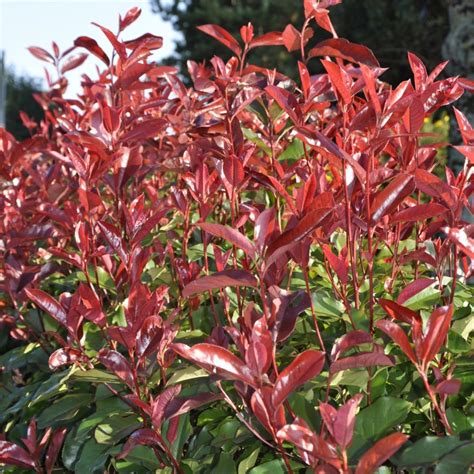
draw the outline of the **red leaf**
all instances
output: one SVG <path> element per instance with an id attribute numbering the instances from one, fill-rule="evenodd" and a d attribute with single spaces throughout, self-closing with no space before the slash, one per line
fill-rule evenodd
<path id="1" fill-rule="evenodd" d="M 373 343 L 373 339 L 371 335 L 366 332 L 362 330 L 354 330 L 337 339 L 335 342 L 331 351 L 331 358 L 334 362 L 334 360 L 338 359 L 339 355 L 349 349 L 361 344 Z"/>
<path id="2" fill-rule="evenodd" d="M 99 28 L 100 28 L 111 44 L 122 60 L 125 60 L 127 56 L 126 49 L 123 43 L 121 43 L 115 35 L 109 29 L 98 24 L 94 22 L 91 23 Z"/>
<path id="3" fill-rule="evenodd" d="M 67 432 L 67 428 L 61 428 L 56 430 L 53 435 L 48 448 L 45 459 L 45 466 L 47 474 L 51 474 L 52 471 L 57 458 L 64 439 Z"/>
<path id="4" fill-rule="evenodd" d="M 454 395 L 458 393 L 460 389 L 461 385 L 461 381 L 457 379 L 451 379 L 447 380 L 444 380 L 438 384 L 436 386 L 436 392 L 440 394 L 448 396 L 449 395 Z"/>
<path id="5" fill-rule="evenodd" d="M 285 28 L 282 34 L 283 43 L 289 52 L 299 50 L 301 45 L 301 35 L 299 31 L 292 25 L 288 24 Z"/>
<path id="6" fill-rule="evenodd" d="M 378 67 L 380 66 L 372 51 L 363 45 L 352 43 L 344 39 L 338 38 L 334 38 L 326 40 L 319 43 L 308 52 L 308 59 L 318 56 L 327 56 L 340 58 L 355 63 L 361 63 L 373 67 Z"/>
<path id="7" fill-rule="evenodd" d="M 422 91 L 427 81 L 428 76 L 426 68 L 422 61 L 414 54 L 408 51 L 408 56 L 409 62 L 414 76 L 415 86 L 416 91 Z"/>
<path id="8" fill-rule="evenodd" d="M 348 280 L 348 273 L 347 266 L 343 258 L 337 256 L 333 254 L 330 248 L 327 244 L 322 245 L 323 252 L 331 267 L 335 272 L 339 279 L 342 284 L 347 284 Z"/>
<path id="9" fill-rule="evenodd" d="M 339 65 L 327 60 L 320 60 L 326 70 L 334 90 L 337 91 L 340 96 L 345 104 L 349 104 L 351 102 L 352 96 L 349 88 L 351 84 L 346 84 L 344 77 L 344 71 Z"/>
<path id="10" fill-rule="evenodd" d="M 256 47 L 267 46 L 274 46 L 283 45 L 283 38 L 281 32 L 269 32 L 253 39 L 250 43 L 249 50 Z"/>
<path id="11" fill-rule="evenodd" d="M 278 249 L 289 244 L 301 241 L 308 236 L 319 226 L 321 222 L 330 212 L 334 210 L 335 205 L 333 197 L 331 192 L 326 192 L 319 195 L 313 202 L 311 206 L 312 210 L 305 214 L 305 216 L 291 229 L 282 233 L 268 248 L 266 254 L 267 259 Z"/>
<path id="12" fill-rule="evenodd" d="M 24 289 L 29 299 L 55 319 L 58 322 L 65 327 L 67 327 L 67 316 L 65 311 L 61 304 L 47 293 L 41 290 L 37 289 Z"/>
<path id="13" fill-rule="evenodd" d="M 86 49 L 91 53 L 100 59 L 109 67 L 110 62 L 109 58 L 104 51 L 103 51 L 95 40 L 89 37 L 85 36 L 80 36 L 74 41 L 74 45 L 78 47 L 82 47 Z"/>
<path id="14" fill-rule="evenodd" d="M 116 458 L 121 459 L 126 458 L 129 453 L 138 445 L 157 446 L 164 450 L 160 437 L 151 429 L 149 428 L 143 428 L 133 432 L 128 439 L 123 447 L 121 452 Z"/>
<path id="15" fill-rule="evenodd" d="M 201 393 L 194 396 L 183 398 L 176 398 L 167 405 L 165 412 L 165 419 L 173 418 L 189 412 L 206 404 L 210 403 L 214 401 L 220 400 L 224 397 L 220 394 L 210 393 Z"/>
<path id="16" fill-rule="evenodd" d="M 384 215 L 394 210 L 408 196 L 414 191 L 414 185 L 412 176 L 404 173 L 400 173 L 381 191 L 376 195 L 371 205 L 371 219 L 373 223 L 377 223 Z"/>
<path id="17" fill-rule="evenodd" d="M 411 325 L 415 319 L 421 323 L 421 319 L 418 313 L 397 303 L 393 301 L 380 298 L 379 303 L 388 315 L 395 319 L 406 323 Z"/>
<path id="18" fill-rule="evenodd" d="M 300 123 L 301 111 L 299 107 L 295 97 L 288 91 L 279 86 L 270 85 L 265 88 L 265 90 L 278 104 L 288 115 L 294 124 Z"/>
<path id="19" fill-rule="evenodd" d="M 468 235 L 464 229 L 454 228 L 446 228 L 442 230 L 444 230 L 447 234 L 450 240 L 455 243 L 456 246 L 464 253 L 472 259 L 474 259 L 474 239 L 468 236 Z"/>
<path id="20" fill-rule="evenodd" d="M 42 48 L 33 46 L 27 48 L 29 52 L 37 58 L 43 61 L 48 62 L 52 64 L 54 64 L 54 59 L 52 55 Z"/>
<path id="21" fill-rule="evenodd" d="M 110 224 L 102 222 L 97 222 L 98 225 L 106 240 L 109 244 L 115 251 L 122 261 L 125 266 L 129 265 L 128 264 L 128 256 L 125 250 L 124 242 L 117 229 L 117 228 Z"/>
<path id="22" fill-rule="evenodd" d="M 208 223 L 197 223 L 196 225 L 212 235 L 223 239 L 242 249 L 250 258 L 255 259 L 255 248 L 252 242 L 245 236 L 235 229 L 231 227 L 225 226 L 220 224 Z"/>
<path id="23" fill-rule="evenodd" d="M 445 206 L 435 203 L 429 203 L 427 204 L 422 204 L 409 207 L 398 212 L 394 214 L 390 217 L 390 223 L 395 224 L 401 222 L 417 222 L 424 221 L 431 218 L 441 216 L 449 210 Z"/>
<path id="24" fill-rule="evenodd" d="M 425 110 L 422 101 L 416 97 L 414 97 L 410 105 L 405 113 L 403 117 L 405 127 L 409 133 L 414 134 L 419 132 L 424 123 Z"/>
<path id="25" fill-rule="evenodd" d="M 171 347 L 175 352 L 211 373 L 216 373 L 229 380 L 239 380 L 251 386 L 256 387 L 254 378 L 249 368 L 236 356 L 228 350 L 222 347 L 206 343 L 197 344 L 192 347 L 178 343 L 174 343 Z"/>
<path id="26" fill-rule="evenodd" d="M 137 124 L 130 130 L 124 133 L 121 137 L 121 142 L 135 141 L 139 141 L 157 137 L 159 133 L 163 131 L 167 124 L 166 120 L 162 118 L 155 119 L 151 119 Z"/>
<path id="27" fill-rule="evenodd" d="M 119 16 L 119 27 L 120 31 L 122 31 L 138 19 L 138 18 L 141 14 L 141 9 L 137 7 L 132 7 L 132 8 L 128 10 L 124 17 Z"/>
<path id="28" fill-rule="evenodd" d="M 415 172 L 415 183 L 417 188 L 430 196 L 443 200 L 449 209 L 455 209 L 457 201 L 456 197 L 451 187 L 439 178 L 428 171 L 418 168 Z"/>
<path id="29" fill-rule="evenodd" d="M 376 327 L 388 335 L 401 349 L 408 358 L 415 364 L 417 364 L 417 360 L 414 352 L 411 346 L 408 338 L 404 331 L 396 324 L 391 321 L 387 320 L 381 320 L 376 323 Z"/>
<path id="30" fill-rule="evenodd" d="M 169 403 L 180 393 L 181 389 L 181 385 L 175 385 L 166 388 L 158 395 L 153 404 L 152 417 L 152 421 L 153 425 L 156 430 L 160 430 L 162 425 L 165 420 L 165 411 Z"/>
<path id="31" fill-rule="evenodd" d="M 65 62 L 61 68 L 61 74 L 63 74 L 68 71 L 74 69 L 84 63 L 88 56 L 86 53 L 82 53 L 71 57 Z"/>
<path id="32" fill-rule="evenodd" d="M 239 57 L 241 53 L 241 48 L 239 44 L 235 38 L 227 31 L 223 28 L 217 25 L 209 24 L 197 27 L 197 29 L 211 36 L 223 44 L 231 50 Z"/>
<path id="33" fill-rule="evenodd" d="M 366 368 L 374 366 L 393 366 L 394 364 L 392 358 L 384 354 L 380 353 L 372 352 L 362 353 L 352 356 L 337 360 L 331 364 L 330 369 L 330 373 L 335 373 L 344 370 L 352 369 L 357 368 Z"/>
<path id="34" fill-rule="evenodd" d="M 134 389 L 135 385 L 133 376 L 130 365 L 123 355 L 118 352 L 114 350 L 103 349 L 99 352 L 98 359 L 106 368 L 114 373 L 131 388 Z"/>
<path id="35" fill-rule="evenodd" d="M 279 375 L 275 383 L 272 394 L 272 403 L 275 410 L 285 401 L 288 396 L 300 386 L 312 379 L 320 373 L 324 364 L 324 353 L 314 350 L 306 350 L 295 358 Z"/>
<path id="36" fill-rule="evenodd" d="M 0 463 L 10 465 L 12 465 L 27 469 L 30 468 L 35 470 L 35 462 L 32 458 L 29 453 L 19 446 L 15 444 L 6 441 L 0 440 Z"/>
<path id="37" fill-rule="evenodd" d="M 338 445 L 345 449 L 352 441 L 356 410 L 363 397 L 363 394 L 357 394 L 347 402 L 338 410 L 326 403 L 321 403 L 320 408 L 320 412 L 323 420 L 326 426 Z"/>
<path id="38" fill-rule="evenodd" d="M 397 452 L 400 448 L 409 438 L 407 435 L 399 433 L 393 433 L 378 441 L 363 455 L 358 464 L 356 469 L 355 474 L 371 474 L 390 457 Z"/>
<path id="39" fill-rule="evenodd" d="M 422 342 L 421 354 L 421 358 L 425 366 L 431 362 L 441 348 L 445 340 L 450 327 L 451 320 L 453 315 L 453 305 L 438 307 L 431 315 L 428 321 Z"/>
<path id="40" fill-rule="evenodd" d="M 229 269 L 221 272 L 217 272 L 211 275 L 202 277 L 189 283 L 183 288 L 182 296 L 186 298 L 197 293 L 203 293 L 211 290 L 223 288 L 230 286 L 245 286 L 256 287 L 258 282 L 256 278 L 247 271 L 238 269 Z"/>
<path id="41" fill-rule="evenodd" d="M 132 50 L 136 50 L 139 48 L 143 48 L 150 51 L 158 49 L 162 47 L 163 43 L 163 38 L 160 36 L 154 35 L 150 33 L 146 33 L 138 37 L 124 42 L 125 47 Z"/>
<path id="42" fill-rule="evenodd" d="M 401 305 L 414 296 L 433 284 L 435 280 L 427 278 L 420 278 L 413 281 L 404 288 L 400 293 L 397 299 L 397 303 Z"/>

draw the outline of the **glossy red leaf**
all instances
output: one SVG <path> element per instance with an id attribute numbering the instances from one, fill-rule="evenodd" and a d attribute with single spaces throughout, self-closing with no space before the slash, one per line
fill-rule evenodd
<path id="1" fill-rule="evenodd" d="M 353 43 L 341 38 L 330 38 L 319 43 L 308 52 L 308 59 L 319 56 L 326 56 L 340 58 L 355 63 L 365 64 L 372 67 L 380 67 L 379 63 L 371 50 L 363 45 Z"/>
<path id="2" fill-rule="evenodd" d="M 301 43 L 301 34 L 292 24 L 287 25 L 282 33 L 283 44 L 289 52 L 295 51 L 300 49 Z"/>
<path id="3" fill-rule="evenodd" d="M 409 360 L 415 364 L 417 364 L 417 359 L 415 353 L 412 348 L 410 344 L 409 340 L 407 336 L 400 326 L 391 321 L 387 320 L 381 320 L 376 322 L 376 327 L 385 333 L 400 347 L 403 352 L 409 359 Z"/>
<path id="4" fill-rule="evenodd" d="M 444 380 L 436 385 L 435 389 L 437 393 L 448 396 L 451 395 L 456 395 L 459 391 L 461 387 L 461 381 L 457 379 L 447 379 L 449 380 Z"/>
<path id="5" fill-rule="evenodd" d="M 140 49 L 150 51 L 162 48 L 163 42 L 163 37 L 159 36 L 150 33 L 146 33 L 138 37 L 124 42 L 125 47 L 132 50 L 136 50 Z"/>
<path id="6" fill-rule="evenodd" d="M 283 38 L 281 32 L 270 32 L 254 38 L 253 38 L 249 46 L 249 50 L 256 47 L 269 46 L 274 46 L 283 45 Z"/>
<path id="7" fill-rule="evenodd" d="M 168 419 L 182 415 L 202 406 L 213 402 L 219 400 L 223 399 L 223 395 L 214 393 L 200 393 L 200 394 L 193 396 L 173 399 L 167 406 L 165 410 L 165 419 Z"/>
<path id="8" fill-rule="evenodd" d="M 124 265 L 128 266 L 128 255 L 125 249 L 125 244 L 117 228 L 110 224 L 103 222 L 98 222 L 97 224 L 109 245 L 113 248 L 124 264 Z"/>
<path id="9" fill-rule="evenodd" d="M 282 110 L 286 112 L 294 124 L 299 124 L 300 122 L 301 111 L 294 96 L 288 91 L 279 86 L 270 85 L 265 88 L 265 90 L 278 104 Z"/>
<path id="10" fill-rule="evenodd" d="M 143 428 L 136 431 L 130 435 L 117 458 L 122 459 L 126 458 L 131 451 L 138 445 L 157 446 L 164 450 L 161 438 L 150 428 Z"/>
<path id="11" fill-rule="evenodd" d="M 153 403 L 152 410 L 152 423 L 156 430 L 160 430 L 165 419 L 165 411 L 167 407 L 177 396 L 181 390 L 181 385 L 172 385 L 172 386 L 165 388 L 156 398 Z"/>
<path id="12" fill-rule="evenodd" d="M 17 466 L 22 468 L 31 469 L 35 469 L 35 462 L 28 452 L 19 446 L 13 443 L 2 440 L 0 440 L 0 464 L 4 464 Z"/>
<path id="13" fill-rule="evenodd" d="M 357 368 L 366 368 L 376 366 L 393 366 L 394 364 L 393 360 L 391 357 L 381 353 L 373 352 L 366 352 L 340 359 L 333 362 L 330 367 L 330 372 L 333 374 L 340 371 Z"/>
<path id="14" fill-rule="evenodd" d="M 179 343 L 172 344 L 172 349 L 180 355 L 203 368 L 211 373 L 217 373 L 227 379 L 234 380 L 239 380 L 247 384 L 255 387 L 255 380 L 249 368 L 236 356 L 228 350 L 222 347 L 206 343 L 197 344 L 192 347 Z"/>
<path id="15" fill-rule="evenodd" d="M 135 386 L 134 380 L 131 368 L 128 361 L 123 355 L 118 352 L 114 350 L 102 349 L 99 353 L 98 358 L 101 363 L 109 370 L 111 371 L 131 388 L 133 389 Z"/>
<path id="16" fill-rule="evenodd" d="M 402 210 L 390 216 L 390 223 L 395 224 L 401 222 L 420 222 L 435 217 L 440 217 L 449 210 L 446 207 L 440 204 L 434 203 L 429 203 L 427 204 L 421 204 L 412 206 Z"/>
<path id="17" fill-rule="evenodd" d="M 51 474 L 55 463 L 59 454 L 62 445 L 67 432 L 67 428 L 60 428 L 55 431 L 52 437 L 46 453 L 45 462 L 46 473 Z"/>
<path id="18" fill-rule="evenodd" d="M 414 76 L 415 88 L 418 91 L 422 91 L 427 81 L 428 76 L 426 68 L 421 59 L 417 57 L 414 53 L 408 52 L 408 57 L 410 66 L 412 70 Z"/>
<path id="19" fill-rule="evenodd" d="M 278 249 L 292 243 L 299 242 L 309 235 L 320 225 L 321 221 L 333 211 L 335 206 L 334 200 L 331 192 L 326 192 L 319 195 L 314 201 L 311 207 L 312 210 L 305 214 L 294 227 L 289 230 L 284 232 L 274 241 L 270 245 L 267 250 L 266 256 L 267 258 Z"/>
<path id="20" fill-rule="evenodd" d="M 421 358 L 425 366 L 432 361 L 441 348 L 446 339 L 450 326 L 453 314 L 453 305 L 438 307 L 431 315 L 428 321 L 422 342 L 421 354 Z"/>
<path id="21" fill-rule="evenodd" d="M 388 315 L 389 315 L 394 319 L 404 322 L 411 325 L 415 319 L 421 323 L 421 319 L 418 313 L 410 309 L 405 307 L 398 303 L 387 299 L 379 298 L 379 303 Z"/>
<path id="22" fill-rule="evenodd" d="M 237 41 L 228 31 L 221 27 L 217 25 L 212 24 L 209 24 L 196 27 L 201 31 L 211 36 L 223 44 L 231 50 L 239 57 L 241 53 L 241 47 Z"/>
<path id="23" fill-rule="evenodd" d="M 397 303 L 401 305 L 414 296 L 433 284 L 435 280 L 428 278 L 420 278 L 413 281 L 406 286 L 400 293 L 397 299 Z"/>
<path id="24" fill-rule="evenodd" d="M 383 216 L 392 211 L 405 200 L 404 199 L 414 191 L 414 181 L 411 175 L 400 173 L 381 191 L 376 195 L 371 205 L 371 219 L 373 223 L 377 223 Z"/>
<path id="25" fill-rule="evenodd" d="M 255 248 L 253 244 L 246 236 L 242 234 L 237 230 L 231 227 L 213 223 L 197 223 L 196 225 L 213 236 L 221 238 L 242 249 L 250 258 L 255 259 Z"/>
<path id="26" fill-rule="evenodd" d="M 238 269 L 228 269 L 223 271 L 199 278 L 191 282 L 185 286 L 182 292 L 184 298 L 186 298 L 195 294 L 203 293 L 211 290 L 224 288 L 230 286 L 236 287 L 245 286 L 256 287 L 258 282 L 256 278 L 247 271 Z"/>
<path id="27" fill-rule="evenodd" d="M 451 241 L 464 253 L 472 259 L 474 259 L 474 239 L 469 236 L 464 229 L 454 228 L 445 228 L 444 230 L 448 236 Z"/>
<path id="28" fill-rule="evenodd" d="M 353 330 L 344 335 L 336 340 L 331 351 L 331 358 L 333 361 L 339 358 L 342 353 L 358 345 L 364 344 L 368 344 L 373 343 L 373 339 L 370 334 L 362 330 Z"/>
<path id="29" fill-rule="evenodd" d="M 327 403 L 321 403 L 320 408 L 321 416 L 326 426 L 338 445 L 344 449 L 351 444 L 352 440 L 355 421 L 355 417 L 358 406 L 363 397 L 363 394 L 357 394 L 353 397 L 337 410 Z"/>
<path id="30" fill-rule="evenodd" d="M 347 84 L 345 80 L 345 74 L 342 68 L 337 64 L 327 60 L 321 60 L 322 65 L 323 65 L 327 72 L 334 89 L 339 95 L 342 99 L 345 104 L 349 104 L 352 99 L 352 95 L 350 89 L 350 84 Z"/>
<path id="31" fill-rule="evenodd" d="M 52 64 L 54 64 L 55 61 L 52 55 L 42 48 L 33 46 L 27 48 L 30 53 L 37 58 L 43 61 L 48 62 Z"/>
<path id="32" fill-rule="evenodd" d="M 406 435 L 401 433 L 393 433 L 376 442 L 361 458 L 355 470 L 355 474 L 371 474 L 388 459 L 399 450 L 402 445 L 410 438 Z"/>
<path id="33" fill-rule="evenodd" d="M 67 317 L 66 312 L 60 303 L 51 296 L 45 292 L 39 289 L 30 289 L 26 288 L 25 291 L 29 299 L 39 307 L 46 312 L 51 316 L 58 322 L 65 327 L 67 327 Z"/>
<path id="34" fill-rule="evenodd" d="M 142 10 L 138 7 L 133 7 L 127 11 L 123 18 L 120 15 L 119 20 L 119 27 L 120 31 L 122 31 L 129 26 L 138 19 L 141 14 Z"/>
<path id="35" fill-rule="evenodd" d="M 109 67 L 110 62 L 109 58 L 95 40 L 89 37 L 85 36 L 79 36 L 74 42 L 75 47 L 82 47 L 86 49 L 101 60 Z"/>
<path id="36" fill-rule="evenodd" d="M 288 396 L 302 385 L 318 375 L 321 371 L 324 365 L 324 354 L 316 350 L 306 350 L 295 358 L 278 376 L 273 389 L 272 398 L 272 405 L 275 410 L 285 401 Z"/>
<path id="37" fill-rule="evenodd" d="M 443 200 L 449 209 L 454 209 L 456 206 L 457 199 L 451 187 L 439 178 L 428 171 L 418 168 L 414 173 L 416 186 L 419 190 L 433 197 Z"/>
<path id="38" fill-rule="evenodd" d="M 69 58 L 63 64 L 61 68 L 61 74 L 64 74 L 66 72 L 76 68 L 83 64 L 86 59 L 87 59 L 88 55 L 86 53 L 83 53 L 76 55 Z"/>
<path id="39" fill-rule="evenodd" d="M 337 256 L 333 253 L 328 245 L 324 244 L 322 247 L 323 252 L 325 256 L 328 261 L 330 266 L 335 272 L 340 281 L 343 285 L 347 284 L 348 280 L 348 270 L 347 265 L 343 258 Z"/>
<path id="40" fill-rule="evenodd" d="M 121 140 L 123 143 L 128 142 L 132 142 L 149 139 L 157 137 L 159 133 L 163 131 L 167 124 L 166 120 L 160 118 L 155 119 L 150 119 L 140 123 L 135 124 L 133 128 L 125 133 L 121 136 Z"/>

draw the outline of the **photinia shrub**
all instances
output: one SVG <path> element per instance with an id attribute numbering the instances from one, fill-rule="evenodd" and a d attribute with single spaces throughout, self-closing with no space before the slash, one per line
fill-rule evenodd
<path id="1" fill-rule="evenodd" d="M 474 131 L 461 112 L 454 110 L 464 143 L 454 146 L 467 160 L 458 176 L 441 164 L 446 143 L 423 126 L 474 86 L 472 80 L 441 76 L 445 63 L 428 72 L 416 54 L 407 54 L 414 76 L 394 87 L 382 81 L 384 70 L 368 48 L 337 37 L 328 13 L 340 0 L 304 1 L 305 24 L 257 36 L 249 22 L 236 39 L 219 25 L 203 25 L 200 30 L 228 47 L 233 55 L 227 63 L 215 56 L 207 65 L 189 61 L 190 88 L 173 67 L 154 65 L 149 56 L 162 45 L 162 38 L 149 33 L 127 40 L 127 27 L 141 15 L 137 7 L 127 12 L 114 32 L 99 24 L 101 40 L 81 36 L 69 50 L 30 48 L 32 54 L 47 64 L 48 92 L 35 96 L 45 112 L 40 123 L 21 115 L 32 136 L 19 143 L 5 129 L 0 129 L 1 219 L 0 454 L 1 472 L 149 473 L 341 473 L 406 472 L 465 473 L 474 461 L 474 424 L 472 346 L 474 291 L 469 283 L 474 269 L 473 191 Z M 246 62 L 248 51 L 265 46 L 280 47 L 299 55 L 297 80 Z M 75 99 L 64 98 L 68 83 L 65 73 L 82 65 L 90 53 L 105 65 L 95 78 L 82 75 L 82 93 Z M 322 73 L 310 75 L 307 64 L 320 61 Z M 331 38 L 318 41 L 322 29 Z"/>

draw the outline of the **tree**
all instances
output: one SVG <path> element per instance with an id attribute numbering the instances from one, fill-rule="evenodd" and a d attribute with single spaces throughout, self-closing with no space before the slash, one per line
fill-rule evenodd
<path id="1" fill-rule="evenodd" d="M 331 9 L 331 17 L 339 35 L 352 41 L 365 44 L 373 50 L 383 67 L 391 68 L 384 74 L 384 79 L 389 82 L 398 82 L 409 76 L 410 72 L 406 55 L 407 50 L 415 52 L 429 67 L 433 67 L 442 60 L 441 51 L 442 42 L 448 31 L 448 13 L 444 0 L 344 0 L 342 4 Z M 239 38 L 239 28 L 251 21 L 257 34 L 273 31 L 282 31 L 289 22 L 299 27 L 303 21 L 302 2 L 283 0 L 151 0 L 155 10 L 172 22 L 175 28 L 183 34 L 183 38 L 176 43 L 176 54 L 168 59 L 167 63 L 178 64 L 182 71 L 186 71 L 186 60 L 191 59 L 198 61 L 212 58 L 215 54 L 229 58 L 229 51 L 216 42 L 212 41 L 195 28 L 205 23 L 217 23 Z M 282 47 L 258 49 L 250 59 L 254 63 L 263 66 L 274 67 L 296 78 L 296 60 Z M 324 39 L 328 36 L 323 30 L 317 30 L 313 41 Z M 309 64 L 314 71 L 318 67 L 317 60 Z"/>
<path id="2" fill-rule="evenodd" d="M 474 79 L 474 5 L 472 0 L 449 0 L 449 23 L 450 29 L 443 45 L 443 54 L 445 58 L 450 61 L 447 68 L 450 74 Z M 464 94 L 456 105 L 466 116 L 470 123 L 474 123 L 474 94 Z M 464 157 L 454 149 L 450 149 L 449 162 L 450 167 L 458 171 L 463 165 L 464 161 Z M 455 118 L 451 116 L 450 138 L 451 142 L 461 144 L 461 139 Z"/>
<path id="3" fill-rule="evenodd" d="M 17 140 L 22 140 L 28 137 L 29 133 L 27 129 L 24 125 L 20 117 L 20 111 L 25 112 L 31 119 L 39 122 L 43 116 L 43 111 L 32 95 L 41 91 L 41 83 L 36 79 L 25 76 L 19 76 L 11 69 L 6 72 L 6 103 L 5 120 L 7 130 L 14 135 Z"/>

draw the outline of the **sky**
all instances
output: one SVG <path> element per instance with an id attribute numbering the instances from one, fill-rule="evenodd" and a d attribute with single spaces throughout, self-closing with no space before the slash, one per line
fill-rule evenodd
<path id="1" fill-rule="evenodd" d="M 55 40 L 62 51 L 73 45 L 73 40 L 79 36 L 90 36 L 97 40 L 108 55 L 111 51 L 110 44 L 101 31 L 90 23 L 93 21 L 107 27 L 116 33 L 118 25 L 118 14 L 124 15 L 130 8 L 137 6 L 142 9 L 141 17 L 124 32 L 123 39 L 132 39 L 144 33 L 148 32 L 164 37 L 164 47 L 155 53 L 154 59 L 158 60 L 171 54 L 174 49 L 174 40 L 180 37 L 169 23 L 163 21 L 159 14 L 152 14 L 149 0 L 0 0 L 0 50 L 5 51 L 5 61 L 8 66 L 12 66 L 17 74 L 44 79 L 44 66 L 50 67 L 53 74 L 52 66 L 40 61 L 30 54 L 26 48 L 30 46 L 39 46 L 51 52 L 51 42 Z M 85 63 L 77 69 L 66 73 L 70 83 L 66 97 L 73 97 L 80 89 L 80 75 L 85 72 L 95 78 L 95 66 L 101 62 L 93 56 L 89 56 Z"/>

